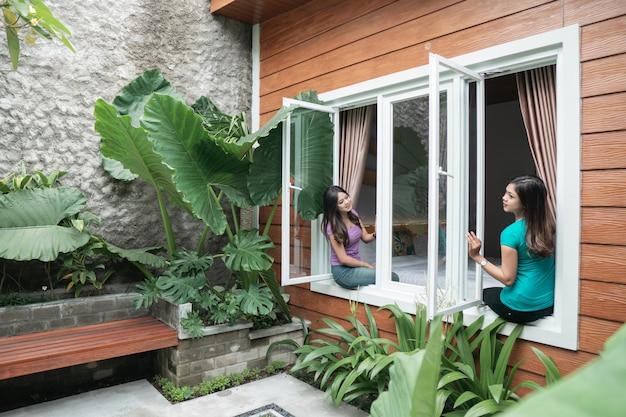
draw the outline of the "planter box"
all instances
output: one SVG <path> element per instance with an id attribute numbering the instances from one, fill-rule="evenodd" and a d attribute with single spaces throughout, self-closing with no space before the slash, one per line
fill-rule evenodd
<path id="1" fill-rule="evenodd" d="M 179 331 L 179 346 L 160 350 L 157 355 L 157 363 L 159 373 L 170 380 L 178 387 L 197 385 L 203 381 L 209 380 L 221 375 L 243 371 L 244 369 L 263 368 L 273 361 L 294 362 L 295 358 L 292 347 L 282 345 L 274 349 L 269 357 L 266 356 L 268 345 L 280 340 L 291 339 L 302 345 L 304 338 L 301 322 L 297 320 L 285 325 L 259 330 L 251 330 L 253 323 L 243 322 L 232 325 L 218 325 L 205 328 L 204 337 L 193 339 L 181 329 L 180 318 L 185 317 L 191 309 L 191 304 L 175 305 L 161 299 L 150 308 L 153 315 Z"/>
<path id="2" fill-rule="evenodd" d="M 79 326 L 145 316 L 149 315 L 149 311 L 145 308 L 135 309 L 133 301 L 139 294 L 133 293 L 116 294 L 63 299 L 17 306 L 0 307 L 0 337 L 4 337 Z"/>

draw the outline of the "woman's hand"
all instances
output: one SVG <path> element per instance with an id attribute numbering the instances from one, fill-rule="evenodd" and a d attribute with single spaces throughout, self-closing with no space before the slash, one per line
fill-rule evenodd
<path id="1" fill-rule="evenodd" d="M 467 234 L 468 248 L 469 256 L 473 259 L 475 259 L 479 254 L 482 244 L 481 240 L 477 237 L 473 231 L 471 231 Z"/>

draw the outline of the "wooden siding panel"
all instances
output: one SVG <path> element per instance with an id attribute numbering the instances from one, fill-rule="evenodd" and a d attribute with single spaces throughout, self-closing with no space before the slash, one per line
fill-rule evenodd
<path id="1" fill-rule="evenodd" d="M 580 277 L 581 279 L 610 282 L 619 284 L 626 285 L 626 246 L 599 245 L 589 244 L 581 244 L 581 258 Z"/>
<path id="2" fill-rule="evenodd" d="M 327 25 L 332 23 L 335 27 L 299 44 L 288 50 L 261 60 L 261 78 L 293 66 L 306 67 L 313 58 L 319 59 L 324 54 L 330 55 L 323 60 L 331 63 L 326 67 L 316 68 L 327 72 L 333 70 L 338 58 L 357 54 L 365 58 L 383 55 L 393 50 L 401 49 L 415 43 L 446 33 L 439 20 L 441 15 L 435 12 L 458 2 L 458 0 L 432 1 L 416 3 L 412 0 L 401 0 L 379 10 L 366 14 L 360 13 L 356 14 L 346 6 L 333 11 L 332 15 L 326 17 Z M 454 30 L 462 29 L 469 26 L 462 26 L 458 28 L 449 27 Z M 405 33 L 401 38 L 400 33 Z M 362 48 L 367 45 L 367 49 Z"/>
<path id="3" fill-rule="evenodd" d="M 268 93 L 261 98 L 261 112 L 265 121 L 272 117 L 269 113 L 277 110 L 282 104 L 282 97 L 290 97 L 311 89 L 324 92 L 414 67 L 427 64 L 429 51 L 450 57 L 496 45 L 505 42 L 523 38 L 561 27 L 563 19 L 558 15 L 559 5 L 554 2 L 547 5 L 539 7 L 443 37 L 415 45 L 371 60 L 348 66 L 339 70 L 310 79 L 310 73 L 301 74 L 293 73 L 291 79 L 285 79 L 270 88 L 263 87 L 267 80 L 261 80 L 261 88 Z M 485 33 L 498 33 L 498 37 L 486 36 Z M 319 65 L 315 61 L 310 65 Z M 277 91 L 269 92 L 278 87 Z"/>
<path id="4" fill-rule="evenodd" d="M 626 130 L 626 117 L 623 116 L 626 114 L 626 93 L 618 93 L 603 96 L 586 98 L 582 100 L 582 133 L 590 133 L 611 131 Z"/>
<path id="5" fill-rule="evenodd" d="M 317 38 L 290 51 L 288 56 L 277 55 L 271 59 L 287 65 L 285 69 L 262 78 L 260 95 L 264 95 L 286 85 L 296 82 L 313 78 L 345 68 L 355 63 L 369 60 L 411 47 L 418 43 L 436 39 L 450 33 L 456 33 L 492 21 L 500 21 L 503 16 L 514 17 L 518 26 L 518 12 L 537 4 L 537 0 L 529 0 L 503 3 L 499 8 L 488 7 L 489 0 L 469 0 L 462 3 L 371 35 L 367 37 L 362 33 L 352 42 L 343 46 L 336 45 L 346 36 L 350 36 L 350 32 L 332 34 L 331 39 L 325 40 Z M 562 19 L 554 5 L 541 7 L 543 19 L 550 21 L 543 8 L 554 8 L 553 15 L 558 21 L 558 26 L 562 25 Z M 360 23 L 350 31 L 356 31 L 359 26 L 369 34 L 369 25 Z M 498 31 L 498 38 L 490 37 L 493 44 L 502 42 L 501 35 Z M 409 61 L 403 65 L 403 70 L 417 65 Z M 470 52 L 467 41 L 456 45 L 463 45 L 465 52 Z M 533 21 L 533 26 L 543 26 L 546 22 Z M 266 62 L 261 63 L 261 72 L 265 73 Z M 472 40 L 473 36 L 465 36 L 463 41 Z M 472 13 L 478 9 L 486 11 L 483 13 Z M 483 35 L 477 34 L 476 38 L 483 38 L 485 31 Z M 424 51 L 425 57 L 428 58 L 428 51 Z M 290 61 L 290 56 L 297 59 Z M 324 45 L 321 51 L 319 45 Z M 330 42 L 332 38 L 336 42 Z"/>
<path id="6" fill-rule="evenodd" d="M 270 22 L 261 26 L 260 41 L 268 46 L 261 51 L 260 58 L 262 62 L 284 51 L 289 51 L 286 55 L 291 56 L 292 50 L 316 37 L 321 37 L 319 48 L 326 50 L 339 46 L 333 38 L 329 38 L 327 34 L 336 28 L 374 12 L 396 1 L 397 0 L 378 0 L 365 3 L 361 0 L 350 0 L 339 2 L 335 0 L 315 1 L 308 5 L 278 17 Z M 438 0 L 430 0 L 424 3 L 438 3 Z M 446 3 L 453 1 L 457 2 L 461 0 L 446 0 Z M 403 16 L 396 16 L 396 18 L 407 19 Z M 325 45 L 324 40 L 331 43 Z M 288 60 L 284 66 L 288 66 Z"/>
<path id="7" fill-rule="evenodd" d="M 623 232 L 626 230 L 626 209 L 622 208 L 589 208 L 583 207 L 581 215 L 582 220 L 581 235 L 581 243 L 591 243 L 613 245 L 626 245 L 626 233 Z"/>
<path id="8" fill-rule="evenodd" d="M 626 285 L 595 281 L 581 280 L 580 311 L 582 315 L 602 319 L 624 323 L 626 320 Z"/>
<path id="9" fill-rule="evenodd" d="M 626 14 L 626 3 L 622 0 L 564 0 L 564 14 L 565 26 L 578 23 L 582 26 L 619 16 Z"/>
<path id="10" fill-rule="evenodd" d="M 622 169 L 626 168 L 626 130 L 620 131 L 583 135 L 582 146 L 582 157 L 581 168 L 584 170 L 601 169 Z"/>
<path id="11" fill-rule="evenodd" d="M 583 171 L 582 176 L 581 202 L 583 206 L 608 207 L 626 207 L 626 170 L 622 169 L 621 170 Z"/>
<path id="12" fill-rule="evenodd" d="M 604 350 L 604 346 L 606 342 L 623 324 L 619 322 L 602 320 L 589 317 L 581 317 L 579 323 L 579 349 L 588 353 L 596 354 Z"/>
<path id="13" fill-rule="evenodd" d="M 626 54 L 621 54 L 615 56 L 591 61 L 582 64 L 581 69 L 581 96 L 584 97 L 598 96 L 608 94 L 622 92 L 626 91 Z M 626 44 L 626 28 L 625 26 L 624 37 L 624 44 Z"/>
<path id="14" fill-rule="evenodd" d="M 582 62 L 614 55 L 626 53 L 626 43 L 625 39 L 626 27 L 626 14 L 622 16 L 588 26 L 583 27 L 581 31 L 581 58 Z"/>
<path id="15" fill-rule="evenodd" d="M 520 368 L 539 375 L 544 375 L 546 369 L 531 348 L 534 346 L 553 359 L 560 372 L 564 375 L 568 374 L 583 366 L 597 357 L 597 355 L 581 351 L 570 351 L 546 345 L 526 341 L 521 339 L 516 342 L 513 348 L 509 364 L 514 364 L 525 358 L 526 359 Z"/>
<path id="16" fill-rule="evenodd" d="M 290 303 L 290 307 L 296 311 L 306 312 L 306 318 L 311 320 L 311 317 L 327 317 L 337 321 L 344 321 L 346 316 L 351 315 L 350 305 L 350 301 L 348 300 L 316 293 L 309 290 L 308 286 L 294 285 L 285 288 L 288 293 L 292 296 Z M 390 333 L 395 333 L 395 327 L 394 320 L 389 318 L 390 314 L 387 310 L 379 311 L 377 307 L 370 307 L 371 310 L 376 320 L 376 323 L 380 330 Z M 363 305 L 359 305 L 357 317 L 361 322 L 366 323 L 367 319 L 364 312 Z M 312 322 L 313 330 L 325 325 L 320 322 Z M 294 311 L 293 315 L 298 315 Z"/>

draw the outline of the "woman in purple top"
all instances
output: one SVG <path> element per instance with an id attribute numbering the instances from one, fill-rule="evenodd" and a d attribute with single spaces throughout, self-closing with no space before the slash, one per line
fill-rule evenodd
<path id="1" fill-rule="evenodd" d="M 360 239 L 366 243 L 376 240 L 376 232 L 370 233 L 364 227 L 357 213 L 352 207 L 352 202 L 347 192 L 339 186 L 330 186 L 324 194 L 323 207 L 322 233 L 327 236 L 331 245 L 331 270 L 336 283 L 344 288 L 353 289 L 367 285 L 374 284 L 376 280 L 376 273 L 373 265 L 361 260 L 358 248 Z"/>

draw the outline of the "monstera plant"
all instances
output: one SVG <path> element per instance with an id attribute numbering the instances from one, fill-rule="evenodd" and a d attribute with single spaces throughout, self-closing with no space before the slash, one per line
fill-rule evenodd
<path id="1" fill-rule="evenodd" d="M 101 149 L 105 169 L 115 178 L 128 181 L 139 178 L 152 185 L 155 189 L 167 243 L 168 262 L 176 261 L 180 249 L 172 229 L 165 195 L 171 204 L 182 207 L 202 223 L 204 230 L 195 253 L 204 260 L 202 269 L 210 267 L 214 258 L 220 258 L 235 277 L 239 286 L 245 291 L 253 290 L 261 280 L 271 290 L 275 302 L 287 316 L 291 316 L 272 267 L 273 259 L 267 251 L 275 246 L 268 236 L 270 219 L 263 231 L 240 229 L 235 209 L 256 206 L 273 206 L 272 216 L 280 199 L 282 182 L 281 177 L 282 124 L 291 113 L 299 113 L 309 118 L 304 141 L 316 141 L 316 146 L 328 148 L 332 140 L 332 126 L 328 117 L 306 116 L 303 110 L 293 106 L 281 108 L 268 123 L 254 133 L 250 133 L 243 114 L 231 116 L 224 113 L 208 97 L 201 97 L 190 107 L 158 70 L 150 70 L 128 84 L 110 104 L 100 98 L 95 105 L 95 131 L 101 135 Z M 164 293 L 177 295 L 175 302 L 197 302 L 203 293 L 216 293 L 200 269 L 178 267 L 178 271 L 190 270 L 191 274 L 164 274 L 159 277 L 148 276 L 140 287 L 142 294 L 140 302 L 148 306 Z M 312 180 L 304 192 L 312 196 L 321 196 L 331 179 L 332 161 L 328 161 L 325 172 L 310 172 Z M 228 236 L 228 243 L 219 254 L 204 254 L 204 241 L 208 232 Z M 297 210 L 304 213 L 312 212 L 305 202 L 313 199 L 302 198 Z M 300 95 L 301 100 L 318 102 L 315 92 Z M 229 206 L 232 211 L 229 219 L 223 209 Z"/>

